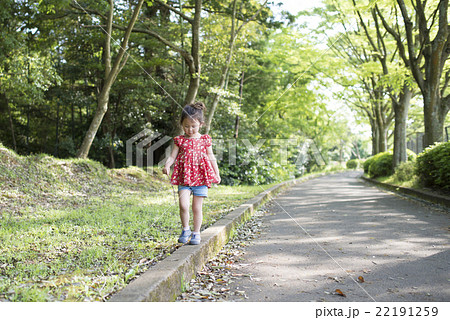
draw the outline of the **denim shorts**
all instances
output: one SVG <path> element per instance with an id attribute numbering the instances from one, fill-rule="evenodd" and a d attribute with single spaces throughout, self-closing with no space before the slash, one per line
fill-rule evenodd
<path id="1" fill-rule="evenodd" d="M 206 185 L 200 186 L 188 186 L 178 185 L 178 191 L 183 190 L 190 190 L 192 195 L 196 196 L 207 197 L 208 195 L 208 188 Z"/>

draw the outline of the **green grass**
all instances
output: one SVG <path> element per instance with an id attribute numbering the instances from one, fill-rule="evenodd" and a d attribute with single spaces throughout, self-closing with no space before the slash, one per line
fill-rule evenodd
<path id="1" fill-rule="evenodd" d="M 416 176 L 411 177 L 411 179 L 404 181 L 399 181 L 395 175 L 394 175 L 389 176 L 376 178 L 377 181 L 397 186 L 415 189 L 421 189 L 423 188 L 420 183 L 419 178 Z"/>
<path id="2" fill-rule="evenodd" d="M 103 301 L 122 288 L 137 275 L 168 255 L 176 249 L 180 226 L 178 210 L 168 179 L 160 173 L 152 174 L 135 167 L 110 171 L 94 161 L 74 159 L 62 160 L 45 155 L 19 156 L 0 145 L 0 264 L 0 301 Z M 204 203 L 204 229 L 246 200 L 253 197 L 270 186 L 218 186 L 210 189 L 209 196 Z"/>

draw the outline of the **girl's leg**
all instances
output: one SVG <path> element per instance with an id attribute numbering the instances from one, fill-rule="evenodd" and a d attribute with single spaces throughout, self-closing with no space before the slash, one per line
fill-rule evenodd
<path id="1" fill-rule="evenodd" d="M 202 212 L 202 205 L 204 197 L 200 196 L 193 196 L 193 200 L 192 207 L 193 212 L 194 232 L 200 232 L 203 217 Z"/>
<path id="2" fill-rule="evenodd" d="M 189 227 L 189 211 L 190 195 L 191 191 L 186 189 L 184 190 L 180 190 L 179 193 L 179 199 L 180 217 L 183 228 L 185 229 Z"/>

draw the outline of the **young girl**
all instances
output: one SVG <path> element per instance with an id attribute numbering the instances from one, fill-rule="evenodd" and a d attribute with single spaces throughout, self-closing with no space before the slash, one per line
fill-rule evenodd
<path id="1" fill-rule="evenodd" d="M 180 214 L 183 230 L 178 240 L 182 244 L 188 243 L 194 245 L 200 244 L 200 230 L 202 222 L 202 204 L 212 183 L 220 183 L 221 180 L 218 167 L 217 162 L 212 150 L 212 139 L 208 134 L 202 135 L 198 132 L 204 123 L 204 118 L 203 114 L 206 109 L 205 105 L 201 102 L 197 102 L 186 106 L 183 109 L 180 122 L 185 134 L 174 138 L 174 147 L 164 166 L 163 173 L 169 175 L 171 165 L 175 162 L 174 168 L 171 179 L 171 183 L 178 186 Z M 192 233 L 189 226 L 189 206 L 191 192 L 193 196 L 192 206 L 194 229 Z"/>

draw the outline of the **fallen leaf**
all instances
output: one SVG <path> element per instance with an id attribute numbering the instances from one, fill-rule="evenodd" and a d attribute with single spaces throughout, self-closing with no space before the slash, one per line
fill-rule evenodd
<path id="1" fill-rule="evenodd" d="M 365 281 L 363 277 L 361 276 L 358 277 L 358 282 L 360 283 L 364 283 Z"/>
<path id="2" fill-rule="evenodd" d="M 336 289 L 335 292 L 335 294 L 345 297 L 347 296 L 339 289 Z"/>

